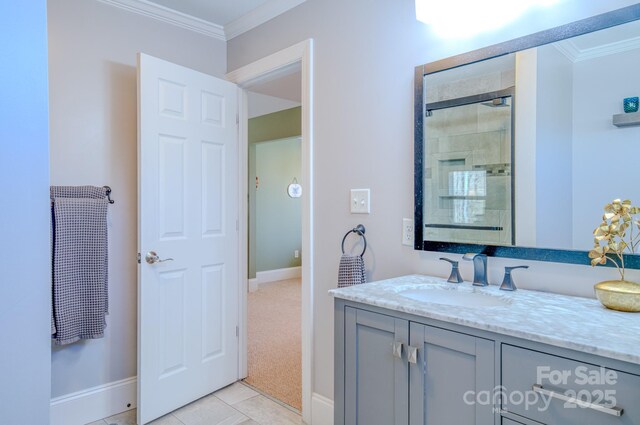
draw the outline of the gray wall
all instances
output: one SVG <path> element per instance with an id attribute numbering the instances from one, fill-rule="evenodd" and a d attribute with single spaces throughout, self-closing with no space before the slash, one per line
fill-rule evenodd
<path id="1" fill-rule="evenodd" d="M 81 342 L 53 350 L 52 365 L 52 397 L 62 395 L 136 375 L 137 201 L 137 184 L 136 53 L 142 52 L 216 76 L 222 76 L 226 70 L 226 46 L 224 42 L 116 8 L 94 0 L 50 0 L 48 4 L 50 64 L 51 150 L 51 183 L 58 185 L 111 185 L 116 203 L 110 207 L 110 307 L 105 338 Z"/>
<path id="2" fill-rule="evenodd" d="M 49 227 L 50 219 L 49 196 L 49 158 L 47 82 L 46 4 L 44 0 L 26 2 L 0 2 L 0 68 L 2 99 L 0 103 L 0 191 L 2 198 L 0 212 L 0 264 L 3 270 L 0 282 L 0 327 L 5 332 L 0 348 L 0 422 L 8 424 L 47 424 L 49 420 L 50 374 L 50 323 L 51 283 Z"/>
<path id="3" fill-rule="evenodd" d="M 300 179 L 301 165 L 301 147 L 299 138 L 293 138 L 268 142 L 256 143 L 256 173 L 259 178 L 259 186 L 257 190 L 253 187 L 256 199 L 255 211 L 256 221 L 256 272 L 301 266 L 301 257 L 294 258 L 294 250 L 301 250 L 301 198 L 290 198 L 285 190 L 294 178 Z"/>
<path id="4" fill-rule="evenodd" d="M 582 0 L 567 0 L 548 10 L 538 9 L 502 28 L 469 40 L 442 40 L 430 32 L 429 28 L 415 21 L 414 0 L 380 0 L 373 5 L 369 0 L 308 0 L 296 8 L 228 42 L 228 67 L 230 71 L 308 38 L 314 38 L 315 61 L 314 148 L 315 215 L 314 232 L 314 319 L 315 323 L 313 392 L 333 398 L 333 302 L 326 290 L 336 286 L 340 239 L 346 231 L 361 222 L 366 226 L 369 245 L 364 259 L 374 280 L 416 272 L 447 277 L 448 266 L 439 262 L 437 253 L 420 253 L 401 245 L 401 218 L 413 216 L 413 70 L 417 65 L 635 3 L 635 0 L 612 0 L 605 2 Z M 593 283 L 615 276 L 615 270 L 548 263 L 528 262 L 531 268 L 518 276 L 519 287 L 591 296 Z M 349 188 L 371 187 L 372 212 L 369 216 L 351 215 L 348 208 Z M 497 284 L 502 279 L 503 266 L 513 264 L 514 260 L 490 259 L 489 280 Z M 468 279 L 471 273 L 471 264 L 461 264 L 463 275 Z M 630 277 L 640 278 L 635 271 Z"/>
<path id="5" fill-rule="evenodd" d="M 590 227 L 594 228 L 599 224 L 598 219 L 603 213 L 603 206 L 616 198 L 631 199 L 635 205 L 640 204 L 640 187 L 637 176 L 640 135 L 640 127 L 617 128 L 611 125 L 612 114 L 623 113 L 622 98 L 640 95 L 640 82 L 637 77 L 637 73 L 628 73 L 629 67 L 634 68 L 640 63 L 640 50 L 630 51 L 576 63 L 574 67 L 574 119 L 573 140 L 574 224 L 573 237 L 575 246 L 590 246 L 592 242 L 592 235 L 584 231 Z M 620 178 L 615 176 L 617 169 L 633 173 L 634 178 Z M 603 172 L 603 178 L 594 178 L 594 172 Z M 609 167 L 603 164 L 612 154 L 612 159 Z M 588 189 L 583 185 L 588 181 Z"/>
<path id="6" fill-rule="evenodd" d="M 539 48 L 537 54 L 537 66 L 536 125 L 536 196 L 536 217 L 538 225 L 536 229 L 536 246 L 564 249 L 574 247 L 572 237 L 574 214 L 572 206 L 573 196 L 572 174 L 573 120 L 573 63 L 555 47 L 550 45 Z M 595 228 L 599 213 L 589 217 L 594 223 L 590 226 Z M 586 227 L 585 237 L 592 239 L 592 229 Z M 583 244 L 582 249 L 590 249 L 590 244 Z M 580 216 L 584 213 L 578 210 L 576 215 Z M 579 143 L 577 149 L 582 150 Z"/>

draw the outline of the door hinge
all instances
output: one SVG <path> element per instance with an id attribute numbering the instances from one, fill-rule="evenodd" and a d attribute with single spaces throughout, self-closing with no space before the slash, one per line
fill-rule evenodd
<path id="1" fill-rule="evenodd" d="M 137 263 L 140 264 L 141 264 L 141 254 L 139 253 L 137 253 Z"/>
<path id="2" fill-rule="evenodd" d="M 239 113 L 236 113 L 236 123 L 238 126 L 239 122 Z"/>
<path id="3" fill-rule="evenodd" d="M 240 327 L 236 326 L 236 337 L 239 337 L 239 328 Z"/>
<path id="4" fill-rule="evenodd" d="M 238 233 L 239 229 L 239 221 L 237 218 L 236 223 L 236 230 Z"/>

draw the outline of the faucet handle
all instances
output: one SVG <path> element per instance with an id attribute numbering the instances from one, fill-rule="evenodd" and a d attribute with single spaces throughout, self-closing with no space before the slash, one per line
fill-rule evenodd
<path id="1" fill-rule="evenodd" d="M 517 289 L 511 275 L 512 270 L 519 269 L 527 269 L 530 267 L 525 265 L 520 265 L 522 266 L 505 267 L 505 273 L 503 281 L 500 287 L 500 291 L 501 290 L 513 291 Z"/>
<path id="2" fill-rule="evenodd" d="M 464 282 L 460 274 L 459 269 L 458 261 L 455 261 L 441 256 L 440 260 L 443 260 L 449 262 L 452 266 L 451 274 L 450 275 L 447 281 L 451 283 L 460 283 Z"/>

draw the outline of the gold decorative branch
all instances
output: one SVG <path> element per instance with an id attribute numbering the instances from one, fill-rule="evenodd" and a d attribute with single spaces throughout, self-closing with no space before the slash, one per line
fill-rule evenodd
<path id="1" fill-rule="evenodd" d="M 621 276 L 621 280 L 624 280 L 625 275 L 624 252 L 635 254 L 640 242 L 640 220 L 636 219 L 634 216 L 640 213 L 640 208 L 632 205 L 631 200 L 624 200 L 616 199 L 611 204 L 607 204 L 604 208 L 605 213 L 602 218 L 602 222 L 594 231 L 594 247 L 589 253 L 589 258 L 591 258 L 591 265 L 606 264 L 607 261 L 611 261 L 617 268 Z"/>

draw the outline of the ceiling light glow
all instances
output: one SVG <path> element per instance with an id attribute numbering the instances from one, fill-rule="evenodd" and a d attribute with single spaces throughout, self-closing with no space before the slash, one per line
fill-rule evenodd
<path id="1" fill-rule="evenodd" d="M 468 38 L 481 33 L 495 30 L 512 22 L 534 7 L 550 7 L 561 0 L 415 0 L 416 14 L 416 19 L 431 26 L 436 34 L 444 38 L 459 39 Z"/>

